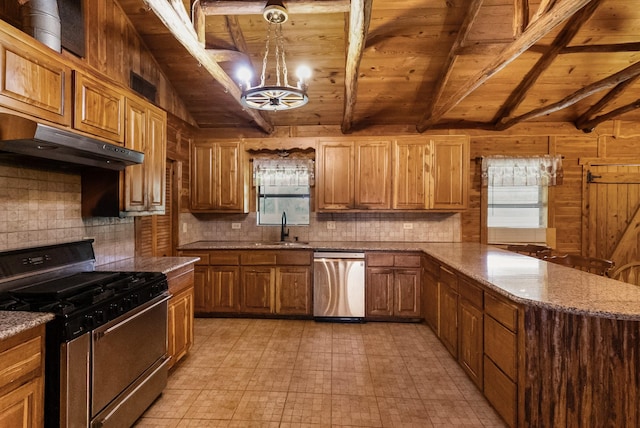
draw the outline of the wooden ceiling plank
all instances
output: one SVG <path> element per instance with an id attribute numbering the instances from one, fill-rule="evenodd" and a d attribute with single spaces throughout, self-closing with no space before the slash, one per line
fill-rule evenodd
<path id="1" fill-rule="evenodd" d="M 228 93 L 240 104 L 241 91 L 236 84 L 200 44 L 192 26 L 187 27 L 172 6 L 165 0 L 144 0 L 147 5 L 174 36 L 187 50 L 211 75 L 215 80 L 221 84 L 225 91 Z M 256 110 L 246 108 L 246 112 L 264 132 L 269 133 L 273 132 L 273 126 Z"/>
<path id="2" fill-rule="evenodd" d="M 487 65 L 464 84 L 450 97 L 448 102 L 435 111 L 431 117 L 423 119 L 417 126 L 418 132 L 423 132 L 436 123 L 448 112 L 456 106 L 472 92 L 514 60 L 531 46 L 554 29 L 558 25 L 566 20 L 592 0 L 565 0 L 544 16 L 529 25 L 523 34 L 490 61 Z"/>
<path id="3" fill-rule="evenodd" d="M 243 52 L 225 49 L 206 49 L 206 52 L 210 55 L 211 59 L 218 63 L 223 62 L 242 61 L 250 65 L 251 63 L 249 57 Z"/>
<path id="4" fill-rule="evenodd" d="M 592 132 L 595 127 L 601 123 L 610 120 L 612 120 L 624 114 L 637 109 L 640 108 L 640 99 L 638 99 L 633 102 L 624 106 L 618 108 L 589 120 L 582 122 L 579 127 L 576 125 L 577 128 L 585 132 Z"/>
<path id="5" fill-rule="evenodd" d="M 266 4 L 266 0 L 247 1 L 217 0 L 202 0 L 201 3 L 204 13 L 209 16 L 218 15 L 262 15 Z M 285 5 L 289 14 L 313 14 L 336 13 L 346 13 L 350 11 L 350 0 L 287 0 Z"/>
<path id="6" fill-rule="evenodd" d="M 577 129 L 581 129 L 586 132 L 590 132 L 590 129 L 587 124 L 591 118 L 620 96 L 628 87 L 637 81 L 639 76 L 636 76 L 618 84 L 595 104 L 592 106 L 575 121 L 575 125 Z"/>
<path id="7" fill-rule="evenodd" d="M 469 6 L 463 22 L 459 31 L 456 39 L 451 47 L 449 54 L 445 63 L 441 69 L 434 91 L 434 95 L 429 104 L 430 104 L 424 118 L 432 116 L 434 110 L 441 98 L 445 88 L 453 70 L 457 56 L 457 53 L 461 46 L 463 46 L 473 25 L 477 18 L 481 7 L 484 0 L 473 0 Z"/>
<path id="8" fill-rule="evenodd" d="M 521 122 L 552 113 L 563 109 L 574 104 L 583 99 L 603 90 L 617 85 L 622 82 L 640 75 L 640 61 L 606 78 L 588 85 L 557 102 L 531 111 L 527 113 L 512 119 L 507 122 L 501 123 L 496 126 L 496 130 L 505 130 Z"/>
<path id="9" fill-rule="evenodd" d="M 349 133 L 352 127 L 355 107 L 357 99 L 358 74 L 368 32 L 371 14 L 373 0 L 352 0 L 349 17 L 348 36 L 348 43 L 345 70 L 344 101 L 344 108 L 341 129 L 344 134 Z"/>
<path id="10" fill-rule="evenodd" d="M 529 91 L 534 85 L 538 79 L 548 68 L 567 45 L 575 36 L 582 26 L 593 14 L 603 0 L 594 0 L 572 16 L 567 23 L 554 40 L 548 49 L 537 62 L 513 91 L 494 117 L 494 123 L 507 122 L 514 112 L 521 104 Z"/>

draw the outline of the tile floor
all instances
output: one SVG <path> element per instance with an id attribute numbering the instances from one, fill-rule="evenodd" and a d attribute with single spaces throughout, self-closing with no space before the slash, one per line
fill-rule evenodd
<path id="1" fill-rule="evenodd" d="M 377 323 L 354 324 L 318 323 L 310 321 L 239 319 L 195 319 L 195 344 L 190 354 L 173 369 L 163 395 L 151 406 L 137 423 L 136 427 L 411 427 L 504 427 L 501 420 L 425 324 Z"/>

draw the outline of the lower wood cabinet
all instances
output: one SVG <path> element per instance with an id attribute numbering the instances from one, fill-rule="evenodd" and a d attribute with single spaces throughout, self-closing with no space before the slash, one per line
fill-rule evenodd
<path id="1" fill-rule="evenodd" d="M 44 358 L 45 326 L 41 325 L 0 341 L 0 427 L 41 427 L 44 423 Z"/>
<path id="2" fill-rule="evenodd" d="M 456 358 L 458 354 L 458 309 L 457 275 L 442 266 L 439 273 L 439 312 L 438 316 L 439 332 L 439 336 L 446 349 Z"/>
<path id="3" fill-rule="evenodd" d="M 367 265 L 365 286 L 366 306 L 365 316 L 370 319 L 381 318 L 410 319 L 421 319 L 421 255 L 411 253 L 367 253 L 366 258 Z"/>
<path id="4" fill-rule="evenodd" d="M 483 385 L 483 343 L 484 339 L 483 332 L 483 291 L 464 278 L 458 277 L 459 302 L 458 307 L 458 360 L 461 366 L 476 385 L 481 389 Z"/>
<path id="5" fill-rule="evenodd" d="M 178 269 L 167 274 L 169 289 L 172 295 L 168 305 L 168 353 L 171 358 L 168 366 L 171 367 L 188 353 L 193 344 L 194 293 L 194 268 L 192 264 L 188 266 Z"/>
<path id="6" fill-rule="evenodd" d="M 439 293 L 438 277 L 439 269 L 439 264 L 434 260 L 427 256 L 424 256 L 422 261 L 423 265 L 422 308 L 424 318 L 426 322 L 435 332 L 439 331 L 438 309 Z"/>

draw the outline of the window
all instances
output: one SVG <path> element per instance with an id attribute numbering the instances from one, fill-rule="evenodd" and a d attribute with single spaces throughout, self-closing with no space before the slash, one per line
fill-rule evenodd
<path id="1" fill-rule="evenodd" d="M 257 221 L 259 225 L 280 225 L 285 212 L 287 224 L 294 225 L 308 225 L 310 212 L 310 189 L 314 179 L 313 166 L 313 160 L 307 159 L 255 159 L 253 167 L 254 184 L 256 188 L 257 202 Z"/>
<path id="2" fill-rule="evenodd" d="M 487 222 L 487 227 L 532 228 L 539 228 L 547 226 L 547 186 L 522 186 L 500 187 L 488 186 L 488 199 Z"/>

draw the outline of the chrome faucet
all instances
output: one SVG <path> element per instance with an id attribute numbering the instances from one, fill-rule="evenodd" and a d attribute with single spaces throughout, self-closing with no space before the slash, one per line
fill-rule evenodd
<path id="1" fill-rule="evenodd" d="M 285 233 L 285 228 L 287 224 L 286 212 L 284 210 L 282 214 L 281 225 L 281 230 L 280 241 L 284 243 L 285 238 L 289 236 L 289 231 L 288 228 L 286 232 Z"/>

